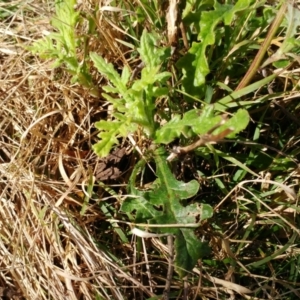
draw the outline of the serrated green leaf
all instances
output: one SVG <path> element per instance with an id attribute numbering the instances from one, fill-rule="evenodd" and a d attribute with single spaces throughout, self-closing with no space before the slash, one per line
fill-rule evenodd
<path id="1" fill-rule="evenodd" d="M 215 42 L 215 33 L 214 31 L 217 24 L 222 21 L 226 13 L 230 12 L 232 5 L 225 4 L 223 5 L 219 4 L 216 0 L 215 5 L 215 10 L 212 10 L 203 12 L 200 21 L 200 26 L 201 30 L 199 34 L 198 39 L 202 41 L 202 42 L 205 46 L 209 45 L 213 45 Z"/>
<path id="2" fill-rule="evenodd" d="M 102 121 L 95 122 L 95 126 L 97 129 L 101 131 L 102 130 L 111 130 L 116 131 L 122 124 L 121 122 L 113 121 L 115 122 L 111 122 L 104 120 L 100 120 Z"/>
<path id="3" fill-rule="evenodd" d="M 114 86 L 118 89 L 119 93 L 124 94 L 127 90 L 126 86 L 123 82 L 120 76 L 111 63 L 107 63 L 104 59 L 104 58 L 100 56 L 93 52 L 89 54 L 92 61 L 93 61 L 98 71 L 114 84 Z"/>
<path id="4" fill-rule="evenodd" d="M 141 73 L 141 78 L 140 80 L 136 80 L 132 86 L 132 89 L 137 91 L 141 91 L 142 90 L 149 85 L 151 85 L 156 82 L 156 75 L 159 70 L 160 67 L 158 66 L 150 68 L 144 68 Z"/>
<path id="5" fill-rule="evenodd" d="M 108 155 L 114 145 L 118 144 L 118 142 L 117 138 L 121 131 L 124 126 L 126 127 L 124 122 L 110 122 L 103 120 L 100 121 L 95 123 L 95 127 L 101 131 L 98 135 L 99 139 L 101 140 L 92 146 L 92 147 L 96 154 L 101 157 L 104 157 Z"/>
<path id="6" fill-rule="evenodd" d="M 175 241 L 174 245 L 175 251 L 175 257 L 174 261 L 175 267 L 176 272 L 180 275 L 181 278 L 185 276 L 186 274 L 186 270 L 190 270 L 195 266 L 196 262 L 191 256 L 188 251 L 188 249 L 186 241 L 184 236 L 182 232 L 178 232 Z M 194 240 L 195 243 L 198 243 L 200 241 Z"/>
<path id="7" fill-rule="evenodd" d="M 136 211 L 135 221 L 138 222 L 143 222 L 146 220 L 150 220 L 157 217 L 162 214 L 156 209 L 155 209 L 153 205 L 141 195 L 139 197 L 135 198 L 131 198 L 128 201 L 128 197 L 122 204 L 121 209 L 124 213 L 125 212 L 131 213 L 132 211 Z M 135 196 L 138 196 L 138 192 L 137 195 Z"/>
<path id="8" fill-rule="evenodd" d="M 180 121 L 181 121 L 181 117 L 179 115 L 175 115 L 170 121 L 161 127 L 157 130 L 156 129 L 155 143 L 160 144 L 168 144 L 181 135 L 184 130 L 184 126 L 183 125 Z M 188 128 L 189 127 L 185 128 L 187 130 Z"/>
<path id="9" fill-rule="evenodd" d="M 113 134 L 115 133 L 107 132 L 103 132 L 98 136 L 102 139 L 92 146 L 93 151 L 100 157 L 104 157 L 108 155 L 110 152 L 113 146 L 118 143 L 118 141 Z"/>
<path id="10" fill-rule="evenodd" d="M 141 37 L 140 47 L 138 49 L 138 53 L 139 51 L 142 60 L 145 64 L 145 69 L 150 68 L 150 69 L 158 67 L 162 62 L 162 57 L 163 57 L 165 53 L 164 49 L 157 47 L 157 40 L 158 38 L 153 35 L 154 34 L 149 33 L 145 30 L 144 30 Z"/>
<path id="11" fill-rule="evenodd" d="M 221 116 L 214 116 L 214 111 L 212 105 L 206 105 L 202 111 L 196 109 L 190 110 L 184 114 L 183 119 L 180 119 L 180 116 L 176 115 L 168 122 L 158 129 L 156 132 L 155 142 L 159 144 L 160 143 L 167 144 L 179 137 L 183 134 L 186 138 L 191 137 L 196 135 L 194 134 L 205 134 L 209 130 L 221 120 Z"/>
<path id="12" fill-rule="evenodd" d="M 159 82 L 161 84 L 165 83 L 172 75 L 170 72 L 162 72 L 160 73 L 159 73 L 155 76 L 156 82 Z"/>
<path id="13" fill-rule="evenodd" d="M 37 54 L 37 53 L 43 58 L 48 58 L 48 55 L 53 58 L 53 56 L 57 56 L 58 54 L 52 43 L 51 39 L 48 36 L 35 42 L 30 46 L 28 48 L 33 54 Z"/>
<path id="14" fill-rule="evenodd" d="M 123 111 L 121 110 L 126 108 L 125 107 L 123 101 L 120 99 L 116 99 L 112 97 L 108 94 L 104 93 L 102 93 L 103 98 L 104 98 L 114 105 L 114 107 L 118 109 L 119 111 Z"/>
<path id="15" fill-rule="evenodd" d="M 210 205 L 204 204 L 202 204 L 201 207 L 201 215 L 200 219 L 201 221 L 212 217 L 213 215 L 213 209 Z"/>
<path id="16" fill-rule="evenodd" d="M 199 187 L 199 183 L 195 180 L 185 183 L 177 180 L 172 173 L 166 161 L 166 152 L 161 148 L 155 151 L 154 157 L 156 165 L 156 171 L 157 179 L 151 190 L 145 191 L 140 191 L 135 188 L 135 182 L 138 171 L 133 171 L 133 178 L 131 178 L 128 193 L 136 197 L 126 199 L 123 203 L 121 209 L 129 214 L 134 210 L 139 217 L 139 222 L 147 222 L 151 224 L 161 224 L 165 226 L 153 230 L 163 233 L 171 233 L 175 235 L 175 252 L 180 253 L 175 260 L 176 269 L 181 276 L 184 276 L 186 270 L 191 270 L 195 265 L 198 259 L 207 253 L 207 248 L 204 243 L 201 243 L 193 233 L 194 229 L 185 227 L 185 224 L 192 224 L 196 225 L 197 220 L 202 217 L 199 214 L 204 213 L 203 219 L 208 218 L 212 212 L 207 205 L 204 207 L 196 203 L 184 206 L 182 204 L 182 200 L 193 197 L 198 191 Z M 172 225 L 180 224 L 178 229 Z M 164 227 L 169 224 L 172 226 Z"/>
<path id="17" fill-rule="evenodd" d="M 208 62 L 206 58 L 205 53 L 206 48 L 204 44 L 194 42 L 188 53 L 177 62 L 176 66 L 182 69 L 183 75 L 183 85 L 184 91 L 187 91 L 190 95 L 195 96 L 199 96 L 199 94 L 203 94 L 203 88 L 202 86 L 205 82 L 205 77 L 209 72 Z"/>
<path id="18" fill-rule="evenodd" d="M 234 129 L 232 130 L 234 131 L 226 136 L 229 138 L 234 138 L 236 134 L 240 132 L 245 129 L 248 125 L 250 120 L 250 117 L 248 111 L 244 109 L 239 109 L 233 116 L 233 117 L 228 120 L 224 125 L 214 131 L 215 134 L 217 134 L 228 128 Z"/>
<path id="19" fill-rule="evenodd" d="M 204 106 L 204 107 L 201 112 L 200 117 L 201 123 L 203 119 L 204 121 L 205 119 L 210 118 L 214 116 L 214 105 L 208 105 Z"/>
<path id="20" fill-rule="evenodd" d="M 200 135 L 206 134 L 209 130 L 220 122 L 222 118 L 220 115 L 216 116 L 206 117 L 208 118 L 202 117 L 201 119 L 201 114 L 199 118 L 198 117 L 198 122 L 195 122 L 193 125 L 192 129 L 195 134 Z"/>
<path id="21" fill-rule="evenodd" d="M 103 86 L 102 88 L 106 93 L 117 94 L 119 92 L 117 88 L 110 86 Z"/>
<path id="22" fill-rule="evenodd" d="M 188 138 L 192 137 L 196 135 L 201 135 L 205 134 L 212 128 L 219 123 L 223 118 L 219 115 L 215 116 L 214 114 L 213 105 L 206 105 L 202 111 L 198 110 L 191 110 L 185 113 L 182 119 L 180 119 L 180 116 L 176 115 L 168 122 L 163 126 L 159 128 L 156 132 L 155 141 L 158 145 L 160 143 L 167 144 L 171 142 L 175 139 L 183 135 L 184 137 Z M 233 130 L 227 137 L 232 138 L 238 133 L 246 128 L 249 122 L 250 118 L 248 113 L 245 109 L 240 109 L 233 116 L 231 119 L 227 120 L 225 124 L 214 130 L 213 134 L 215 135 L 224 131 L 224 130 L 229 128 Z"/>
<path id="23" fill-rule="evenodd" d="M 80 39 L 76 37 L 74 29 L 79 20 L 80 15 L 80 11 L 75 11 L 74 6 L 74 1 L 69 0 L 67 1 L 57 1 L 55 5 L 56 13 L 56 17 L 51 19 L 51 23 L 53 27 L 54 27 L 59 31 L 58 35 L 60 36 L 61 40 L 60 40 L 62 44 L 64 49 L 69 56 L 76 57 L 76 46 Z M 58 41 L 57 36 L 55 39 Z"/>
<path id="24" fill-rule="evenodd" d="M 176 272 L 182 277 L 186 276 L 186 270 L 192 270 L 195 266 L 199 258 L 210 254 L 211 251 L 207 243 L 201 241 L 197 238 L 192 230 L 188 229 L 182 229 L 178 234 L 175 240 L 174 246 L 175 250 L 175 260 L 174 260 Z"/>
<path id="25" fill-rule="evenodd" d="M 227 4 L 221 4 L 214 0 L 214 9 L 207 11 L 203 11 L 199 20 L 199 24 L 197 25 L 200 29 L 198 36 L 199 43 L 194 42 L 186 55 L 178 61 L 177 66 L 182 69 L 183 77 L 182 81 L 183 85 L 183 90 L 192 96 L 204 95 L 205 91 L 204 85 L 206 81 L 206 77 L 210 71 L 209 64 L 207 58 L 206 51 L 208 46 L 214 45 L 216 37 L 216 28 L 219 23 L 224 22 L 225 25 L 230 25 L 233 20 L 236 13 L 249 8 L 251 1 L 249 0 L 239 0 L 235 5 Z M 186 8 L 187 10 L 188 4 Z M 185 13 L 187 13 L 186 9 Z"/>
<path id="26" fill-rule="evenodd" d="M 74 57 L 64 57 L 64 62 L 69 70 L 77 73 L 78 68 L 79 66 L 77 59 Z"/>
<path id="27" fill-rule="evenodd" d="M 129 68 L 126 66 L 125 66 L 122 71 L 121 79 L 123 84 L 126 85 L 127 85 L 128 81 L 129 82 L 131 75 Z"/>

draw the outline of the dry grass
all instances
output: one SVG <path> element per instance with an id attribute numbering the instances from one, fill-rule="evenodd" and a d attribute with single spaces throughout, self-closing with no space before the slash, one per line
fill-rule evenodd
<path id="1" fill-rule="evenodd" d="M 134 251 L 130 244 L 124 244 L 112 229 L 110 224 L 104 222 L 105 215 L 96 203 L 114 198 L 107 206 L 113 205 L 118 206 L 118 201 L 113 197 L 104 198 L 105 191 L 99 187 L 97 191 L 98 199 L 91 200 L 91 204 L 84 216 L 80 215 L 84 194 L 91 170 L 97 171 L 98 160 L 91 150 L 93 142 L 93 122 L 107 115 L 107 109 L 99 99 L 90 95 L 89 91 L 75 84 L 70 84 L 70 75 L 62 69 L 53 69 L 49 61 L 44 62 L 23 48 L 41 37 L 43 33 L 52 30 L 48 20 L 53 13 L 53 4 L 45 1 L 35 1 L 29 4 L 22 1 L 1 4 L 0 11 L 9 9 L 14 3 L 17 8 L 15 12 L 2 19 L 0 25 L 0 59 L 1 63 L 0 94 L 2 113 L 0 119 L 0 160 L 1 222 L 0 257 L 1 265 L 0 292 L 3 296 L 30 299 L 124 299 L 126 293 L 130 299 L 137 293 L 154 296 L 149 285 L 140 283 L 142 275 L 137 275 L 137 268 L 143 267 L 133 265 Z M 122 49 L 110 42 L 108 49 L 107 44 L 92 39 L 90 46 L 107 55 L 111 60 L 124 62 Z M 99 30 L 106 42 L 113 40 L 112 33 L 116 39 L 121 35 L 104 20 L 99 24 Z"/>
<path id="2" fill-rule="evenodd" d="M 0 11 L 6 11 L 15 3 L 15 12 L 0 20 L 0 97 L 2 112 L 0 118 L 0 263 L 0 293 L 8 298 L 45 299 L 141 299 L 145 296 L 150 297 L 163 290 L 166 280 L 168 249 L 157 239 L 153 239 L 141 258 L 135 257 L 136 249 L 128 242 L 121 239 L 126 227 L 112 230 L 112 225 L 104 220 L 117 213 L 121 196 L 112 197 L 100 186 L 94 185 L 97 199 L 91 199 L 84 216 L 80 213 L 90 176 L 94 175 L 100 162 L 90 150 L 96 140 L 93 123 L 101 118 L 107 118 L 107 108 L 99 98 L 91 96 L 87 90 L 78 85 L 70 83 L 70 76 L 61 68 L 53 70 L 49 61 L 44 62 L 23 48 L 42 36 L 42 31 L 50 31 L 49 17 L 53 10 L 52 3 L 36 0 L 29 4 L 21 0 L 0 4 Z M 245 293 L 239 285 L 234 286 L 209 275 L 201 275 L 200 269 L 195 269 L 189 280 L 191 294 L 215 298 L 219 294 L 224 296 L 237 292 Z M 122 34 L 103 19 L 98 25 L 104 42 L 91 39 L 90 48 L 106 54 L 109 59 L 121 65 L 134 63 L 124 57 L 123 45 L 110 41 L 122 38 Z M 234 241 L 223 240 L 211 233 L 210 242 L 216 259 L 223 257 L 234 258 L 229 243 Z M 229 220 L 228 228 L 233 234 L 235 229 L 252 225 L 250 219 L 242 225 Z M 269 279 L 251 274 L 245 270 L 251 280 L 260 286 Z M 172 286 L 175 291 L 183 287 L 175 277 Z M 284 280 L 274 279 L 273 283 L 287 286 L 291 283 Z M 204 281 L 219 285 L 219 287 L 200 287 Z M 290 245 L 291 256 L 300 251 L 295 245 Z M 207 236 L 213 229 L 208 225 L 204 225 Z M 123 187 L 125 177 L 121 177 L 116 183 Z M 252 246 L 246 238 L 238 243 Z M 248 202 L 245 198 L 236 197 L 236 202 Z M 89 10 L 89 5 L 84 1 L 84 9 Z M 97 84 L 103 80 L 95 75 Z M 122 188 L 115 188 L 116 193 L 122 192 Z M 273 217 L 264 215 L 264 219 Z M 285 233 L 289 238 L 291 233 Z"/>
<path id="3" fill-rule="evenodd" d="M 95 299 L 97 292 L 104 298 L 124 299 L 118 286 L 134 286 L 149 293 L 147 289 L 143 287 L 126 271 L 104 251 L 100 250 L 88 233 L 97 230 L 95 222 L 101 223 L 101 213 L 94 206 L 83 218 L 79 214 L 81 205 L 80 201 L 82 192 L 81 183 L 88 178 L 87 166 L 94 167 L 97 160 L 91 152 L 91 134 L 92 118 L 100 113 L 99 103 L 80 87 L 70 84 L 70 77 L 62 70 L 52 70 L 49 62 L 42 62 L 23 48 L 34 40 L 41 37 L 42 30 L 50 30 L 49 25 L 50 3 L 36 1 L 30 4 L 22 4 L 23 0 L 0 5 L 3 10 L 16 3 L 17 10 L 13 14 L 1 20 L 0 27 L 1 34 L 0 47 L 1 73 L 0 86 L 2 114 L 0 118 L 1 130 L 0 139 L 1 147 L 0 154 L 1 230 L 0 249 L 1 273 L 0 286 L 5 288 L 3 295 L 22 295 L 27 299 L 91 299 Z"/>

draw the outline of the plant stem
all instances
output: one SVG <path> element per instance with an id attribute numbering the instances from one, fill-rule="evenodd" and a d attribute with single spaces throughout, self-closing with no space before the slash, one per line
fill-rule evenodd
<path id="1" fill-rule="evenodd" d="M 170 299 L 169 298 L 170 290 L 172 278 L 173 278 L 174 266 L 173 262 L 174 260 L 174 237 L 171 235 L 169 235 L 167 239 L 168 241 L 169 258 L 168 259 L 168 269 L 167 278 L 164 291 L 164 300 Z"/>
<path id="2" fill-rule="evenodd" d="M 235 91 L 237 91 L 247 86 L 259 68 L 262 61 L 267 50 L 270 45 L 273 38 L 284 17 L 285 12 L 287 7 L 287 1 L 284 1 L 274 20 L 262 45 L 258 52 L 249 69 L 242 80 L 239 84 Z"/>

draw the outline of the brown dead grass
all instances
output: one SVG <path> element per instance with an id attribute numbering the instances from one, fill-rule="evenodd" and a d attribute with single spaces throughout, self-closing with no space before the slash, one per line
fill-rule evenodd
<path id="1" fill-rule="evenodd" d="M 151 282 L 148 277 L 143 275 L 144 263 L 137 265 L 132 264 L 136 259 L 130 242 L 124 244 L 112 229 L 111 224 L 103 221 L 108 218 L 99 207 L 99 202 L 108 199 L 106 207 L 112 206 L 111 214 L 118 208 L 118 199 L 107 194 L 101 187 L 95 188 L 98 198 L 92 200 L 84 216 L 80 215 L 87 183 L 91 174 L 99 178 L 98 171 L 101 164 L 91 150 L 91 146 L 96 141 L 93 125 L 95 121 L 107 116 L 107 108 L 101 99 L 90 95 L 89 91 L 69 81 L 71 76 L 61 68 L 53 70 L 51 61 L 43 61 L 23 48 L 43 36 L 43 32 L 52 31 L 49 20 L 53 13 L 52 3 L 37 0 L 30 4 L 22 4 L 22 0 L 0 5 L 3 10 L 15 3 L 17 7 L 15 13 L 0 21 L 0 60 L 1 64 L 0 83 L 0 96 L 2 111 L 0 118 L 0 210 L 1 218 L 0 258 L 1 264 L 0 295 L 22 299 L 97 299 L 127 299 L 154 295 Z M 117 65 L 126 63 L 123 46 L 112 42 L 116 38 L 121 39 L 120 32 L 112 27 L 105 19 L 101 19 L 98 24 L 101 41 L 95 39 L 90 41 L 90 47 L 103 54 Z M 164 288 L 165 276 L 155 275 Z M 165 261 L 156 273 L 163 273 L 167 267 Z M 82 9 L 91 9 L 85 1 Z M 124 182 L 121 178 L 117 183 L 122 186 Z M 155 255 L 156 267 L 160 262 Z"/>
<path id="2" fill-rule="evenodd" d="M 105 250 L 101 251 L 89 233 L 95 233 L 101 226 L 103 213 L 94 206 L 82 218 L 79 214 L 82 203 L 82 192 L 81 183 L 88 178 L 87 167 L 94 168 L 96 160 L 91 151 L 92 138 L 91 131 L 93 120 L 102 109 L 98 100 L 90 96 L 88 92 L 79 86 L 70 84 L 70 76 L 61 69 L 53 71 L 50 62 L 44 62 L 31 54 L 23 48 L 41 36 L 42 30 L 52 30 L 49 26 L 50 3 L 37 1 L 29 5 L 14 1 L 18 8 L 13 15 L 2 20 L 0 24 L 0 59 L 1 63 L 0 92 L 2 112 L 0 118 L 0 201 L 1 227 L 0 251 L 1 271 L 0 286 L 4 288 L 2 295 L 21 296 L 28 299 L 95 299 L 97 294 L 106 299 L 123 299 L 121 286 L 134 286 L 150 295 L 149 291 L 133 278 L 129 270 L 122 269 L 119 264 L 110 257 Z M 4 2 L 0 8 L 6 9 Z M 14 3 L 7 3 L 7 8 Z"/>

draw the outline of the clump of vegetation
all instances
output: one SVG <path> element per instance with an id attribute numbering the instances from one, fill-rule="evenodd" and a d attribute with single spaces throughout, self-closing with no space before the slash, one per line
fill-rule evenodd
<path id="1" fill-rule="evenodd" d="M 299 43 L 297 33 L 300 12 L 296 6 L 287 2 L 265 3 L 248 0 L 230 1 L 117 1 L 94 3 L 72 0 L 56 1 L 49 5 L 37 0 L 30 4 L 4 2 L 0 8 L 3 75 L 1 81 L 3 108 L 0 159 L 2 218 L 1 249 L 2 265 L 7 271 L 1 280 L 2 296 L 47 299 L 208 299 L 238 297 L 245 299 L 295 299 L 299 297 L 297 289 L 299 279 L 298 152 L 298 62 Z"/>

